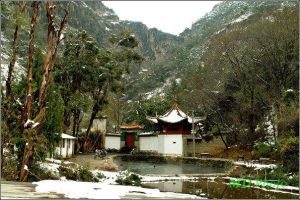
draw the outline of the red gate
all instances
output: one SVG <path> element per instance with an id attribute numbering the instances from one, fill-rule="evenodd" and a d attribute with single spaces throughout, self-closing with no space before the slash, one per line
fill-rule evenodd
<path id="1" fill-rule="evenodd" d="M 126 147 L 133 147 L 134 145 L 134 135 L 135 137 L 134 133 L 126 133 L 125 139 L 126 143 Z"/>

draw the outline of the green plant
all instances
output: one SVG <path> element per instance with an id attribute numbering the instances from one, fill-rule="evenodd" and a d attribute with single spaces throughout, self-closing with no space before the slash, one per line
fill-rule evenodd
<path id="1" fill-rule="evenodd" d="M 29 177 L 29 181 L 33 181 L 46 180 L 46 179 L 51 180 L 57 180 L 60 178 L 47 169 L 41 168 L 38 164 L 34 164 L 34 166 L 33 164 L 30 170 Z"/>
<path id="2" fill-rule="evenodd" d="M 274 151 L 273 152 L 274 148 L 275 147 L 267 145 L 263 143 L 259 143 L 255 146 L 254 153 L 254 157 L 258 158 L 263 157 L 270 157 Z"/>
<path id="3" fill-rule="evenodd" d="M 117 177 L 116 182 L 121 185 L 129 185 L 140 186 L 141 184 L 141 177 L 136 174 L 126 171 L 126 172 L 119 174 L 121 175 Z"/>
<path id="4" fill-rule="evenodd" d="M 77 171 L 78 170 L 75 170 L 71 168 L 63 166 L 59 166 L 59 168 L 58 169 L 61 176 L 65 176 L 67 178 L 65 179 L 74 180 L 78 180 L 80 177 Z"/>
<path id="5" fill-rule="evenodd" d="M 76 170 L 79 177 L 79 179 L 78 180 L 86 182 L 98 182 L 98 179 L 93 175 L 91 171 L 90 172 L 87 168 L 81 167 L 77 168 Z"/>
<path id="6" fill-rule="evenodd" d="M 18 176 L 17 165 L 18 167 L 18 162 L 16 158 L 14 156 L 10 155 L 8 156 L 3 156 L 2 159 L 2 167 L 1 174 L 2 178 L 3 178 L 8 181 L 13 181 L 17 180 Z"/>
<path id="7" fill-rule="evenodd" d="M 287 180 L 288 185 L 294 186 L 298 186 L 299 188 L 299 173 L 292 175 L 291 178 L 289 176 Z"/>
<path id="8" fill-rule="evenodd" d="M 289 138 L 283 137 L 285 138 L 280 138 L 279 143 L 279 151 L 281 158 L 283 161 L 283 165 L 287 171 L 288 172 L 292 171 L 293 172 L 298 172 L 299 168 L 299 139 L 296 137 L 287 137 Z"/>
<path id="9" fill-rule="evenodd" d="M 100 180 L 106 178 L 106 177 L 103 173 L 99 172 L 97 172 L 95 176 L 97 176 L 95 177 L 99 179 L 97 180 Z"/>

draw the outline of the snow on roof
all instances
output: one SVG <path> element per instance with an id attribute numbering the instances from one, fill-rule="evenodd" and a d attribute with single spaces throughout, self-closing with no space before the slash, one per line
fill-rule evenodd
<path id="1" fill-rule="evenodd" d="M 62 133 L 61 136 L 61 138 L 66 139 L 76 139 L 76 137 L 71 136 L 67 134 Z"/>
<path id="2" fill-rule="evenodd" d="M 145 132 L 138 134 L 141 136 L 149 135 L 153 135 L 155 133 L 153 132 Z"/>
<path id="3" fill-rule="evenodd" d="M 154 123 L 158 123 L 158 120 L 154 117 L 147 117 L 148 120 Z"/>
<path id="4" fill-rule="evenodd" d="M 158 120 L 168 123 L 177 123 L 179 122 L 187 119 L 189 123 L 197 123 L 202 119 L 198 117 L 194 117 L 194 121 L 193 118 L 187 115 L 181 110 L 178 108 L 177 104 L 175 104 L 172 109 L 165 114 L 161 116 L 157 117 L 147 117 L 148 120 L 154 122 L 154 123 L 158 123 Z"/>
<path id="5" fill-rule="evenodd" d="M 158 119 L 165 122 L 170 123 L 176 123 L 181 121 L 187 118 L 186 114 L 181 111 L 182 110 L 176 109 L 174 109 L 170 111 L 163 116 L 159 117 Z"/>

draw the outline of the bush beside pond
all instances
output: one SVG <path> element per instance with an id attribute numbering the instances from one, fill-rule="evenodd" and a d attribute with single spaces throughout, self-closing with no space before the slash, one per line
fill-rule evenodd
<path id="1" fill-rule="evenodd" d="M 119 173 L 121 174 L 117 177 L 116 182 L 117 183 L 121 185 L 127 185 L 140 186 L 141 184 L 141 177 L 136 174 L 132 173 L 128 171 L 124 171 L 126 172 Z"/>
<path id="2" fill-rule="evenodd" d="M 65 166 L 60 166 L 58 169 L 61 176 L 65 176 L 68 180 L 80 181 L 87 182 L 97 182 L 106 177 L 101 173 L 99 172 L 95 175 L 89 170 L 86 168 L 82 167 L 72 168 Z"/>
<path id="3" fill-rule="evenodd" d="M 39 164 L 35 164 L 31 167 L 30 172 L 32 173 L 29 173 L 29 180 L 30 182 L 34 181 L 45 180 L 58 180 L 59 178 L 58 176 L 51 171 L 47 169 L 43 168 L 41 168 Z"/>

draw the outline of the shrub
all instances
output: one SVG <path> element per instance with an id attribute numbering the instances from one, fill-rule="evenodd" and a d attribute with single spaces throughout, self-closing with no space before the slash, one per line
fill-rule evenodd
<path id="1" fill-rule="evenodd" d="M 98 179 L 95 177 L 94 176 L 91 171 L 90 171 L 86 168 L 82 167 L 78 167 L 80 168 L 76 168 L 78 169 L 76 170 L 79 177 L 80 182 L 81 181 L 88 182 L 98 182 Z"/>
<path id="2" fill-rule="evenodd" d="M 67 177 L 65 178 L 71 180 L 75 180 L 75 181 L 79 179 L 80 177 L 77 171 L 71 168 L 70 168 L 63 166 L 59 166 L 58 170 L 59 170 L 60 175 Z"/>
<path id="3" fill-rule="evenodd" d="M 7 155 L 2 157 L 2 168 L 1 175 L 5 180 L 10 181 L 14 181 L 18 179 L 18 168 L 17 170 L 18 163 L 17 159 L 11 155 Z"/>
<path id="4" fill-rule="evenodd" d="M 292 178 L 290 178 L 288 177 L 287 181 L 288 185 L 295 186 L 299 187 L 299 173 L 292 175 Z"/>
<path id="5" fill-rule="evenodd" d="M 263 157 L 271 157 L 273 152 L 274 148 L 273 146 L 270 146 L 266 144 L 262 143 L 257 143 L 259 144 L 255 145 L 254 153 L 254 157 L 258 158 Z"/>
<path id="6" fill-rule="evenodd" d="M 140 186 L 141 184 L 141 177 L 136 174 L 126 171 L 127 172 L 121 173 L 121 175 L 117 177 L 116 182 L 121 185 L 129 185 Z"/>
<path id="7" fill-rule="evenodd" d="M 299 168 L 299 139 L 296 137 L 288 137 L 290 138 L 283 137 L 285 138 L 280 138 L 279 143 L 280 144 L 279 149 L 280 154 L 282 161 L 283 159 L 283 164 L 287 172 L 298 172 Z"/>
<path id="8" fill-rule="evenodd" d="M 30 170 L 31 173 L 29 173 L 29 181 L 36 181 L 49 179 L 52 180 L 57 180 L 60 178 L 47 169 L 41 168 L 38 164 L 34 164 L 34 166 L 33 164 Z"/>
<path id="9" fill-rule="evenodd" d="M 99 181 L 102 179 L 106 178 L 104 174 L 100 172 L 97 172 L 96 175 L 96 179 L 97 177 Z"/>
<path id="10" fill-rule="evenodd" d="M 272 170 L 268 170 L 267 177 L 267 179 L 280 180 L 287 183 L 288 185 L 295 186 L 299 186 L 299 174 L 298 172 L 293 174 L 292 173 L 288 174 L 285 167 L 280 166 L 277 168 Z M 260 173 L 260 178 L 262 178 L 264 177 L 264 173 L 263 169 Z"/>
<path id="11" fill-rule="evenodd" d="M 66 179 L 78 181 L 89 182 L 99 182 L 99 180 L 105 178 L 105 176 L 100 172 L 99 172 L 95 175 L 88 169 L 84 167 L 80 166 L 81 167 L 73 168 L 64 166 L 60 166 L 58 169 L 61 176 L 65 176 L 66 178 Z"/>

